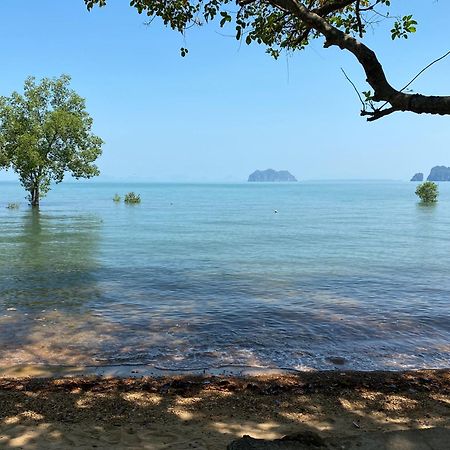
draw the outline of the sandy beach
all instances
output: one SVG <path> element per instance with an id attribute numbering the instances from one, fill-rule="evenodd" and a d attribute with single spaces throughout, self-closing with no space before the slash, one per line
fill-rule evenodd
<path id="1" fill-rule="evenodd" d="M 310 372 L 291 375 L 272 375 L 252 377 L 214 376 L 191 376 L 126 378 L 80 377 L 46 379 L 28 378 L 0 378 L 0 448 L 5 449 L 90 449 L 225 449 L 230 442 L 247 434 L 255 438 L 276 439 L 288 434 L 311 431 L 331 442 L 335 439 L 369 436 L 392 431 L 443 428 L 450 428 L 450 370 L 428 370 L 413 372 Z"/>

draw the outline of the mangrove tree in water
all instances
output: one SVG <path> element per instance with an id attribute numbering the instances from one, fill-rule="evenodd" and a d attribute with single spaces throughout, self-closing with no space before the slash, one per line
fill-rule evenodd
<path id="1" fill-rule="evenodd" d="M 438 196 L 438 187 L 436 183 L 430 181 L 426 181 L 418 186 L 415 192 L 420 199 L 423 204 L 432 204 L 437 202 Z"/>
<path id="2" fill-rule="evenodd" d="M 102 140 L 91 132 L 93 121 L 85 108 L 85 100 L 70 88 L 70 76 L 64 75 L 55 79 L 44 78 L 39 83 L 31 76 L 25 82 L 23 95 L 13 91 L 10 97 L 0 97 L 0 169 L 10 169 L 17 173 L 22 186 L 27 190 L 31 206 L 39 206 L 39 201 L 49 191 L 51 182 L 60 183 L 67 172 L 75 178 L 88 178 L 98 175 L 99 171 L 94 162 L 101 154 Z"/>

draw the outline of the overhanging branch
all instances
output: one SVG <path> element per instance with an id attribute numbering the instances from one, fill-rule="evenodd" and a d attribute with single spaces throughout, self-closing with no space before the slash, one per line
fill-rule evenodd
<path id="1" fill-rule="evenodd" d="M 336 46 L 353 54 L 364 69 L 367 81 L 374 91 L 373 101 L 378 102 L 386 101 L 392 107 L 384 110 L 374 110 L 368 120 L 375 120 L 396 111 L 409 111 L 420 114 L 425 113 L 429 114 L 450 115 L 450 96 L 428 96 L 420 94 L 408 94 L 393 88 L 387 80 L 385 73 L 374 51 L 361 42 L 330 24 L 324 17 L 309 9 L 302 3 L 296 0 L 269 0 L 272 5 L 289 12 L 296 16 L 309 27 L 316 30 L 325 37 L 325 47 Z"/>

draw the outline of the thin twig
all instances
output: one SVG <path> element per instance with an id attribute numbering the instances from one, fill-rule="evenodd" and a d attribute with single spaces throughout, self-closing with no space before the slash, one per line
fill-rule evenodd
<path id="1" fill-rule="evenodd" d="M 365 110 L 365 106 L 366 106 L 358 90 L 355 85 L 352 81 L 348 76 L 342 67 L 341 66 L 341 71 L 342 71 L 345 77 L 352 86 L 357 94 L 360 101 L 363 107 L 363 110 Z"/>
<path id="2" fill-rule="evenodd" d="M 450 51 L 449 51 L 442 56 L 436 59 L 430 63 L 425 67 L 406 84 L 399 92 L 402 92 L 406 89 L 421 75 L 428 69 L 435 64 L 450 55 Z M 380 108 L 381 109 L 389 103 L 387 100 Z"/>
<path id="3" fill-rule="evenodd" d="M 447 53 L 433 61 L 420 71 L 411 81 L 400 90 L 400 92 L 404 91 L 407 88 L 424 72 L 433 65 L 438 62 L 450 55 L 450 51 L 447 52 Z"/>

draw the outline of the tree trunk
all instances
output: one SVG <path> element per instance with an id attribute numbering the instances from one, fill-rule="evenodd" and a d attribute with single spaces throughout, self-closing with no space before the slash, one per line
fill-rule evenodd
<path id="1" fill-rule="evenodd" d="M 34 207 L 39 207 L 39 201 L 40 197 L 39 190 L 39 186 L 38 184 L 34 184 L 30 192 L 31 200 L 31 206 Z"/>

